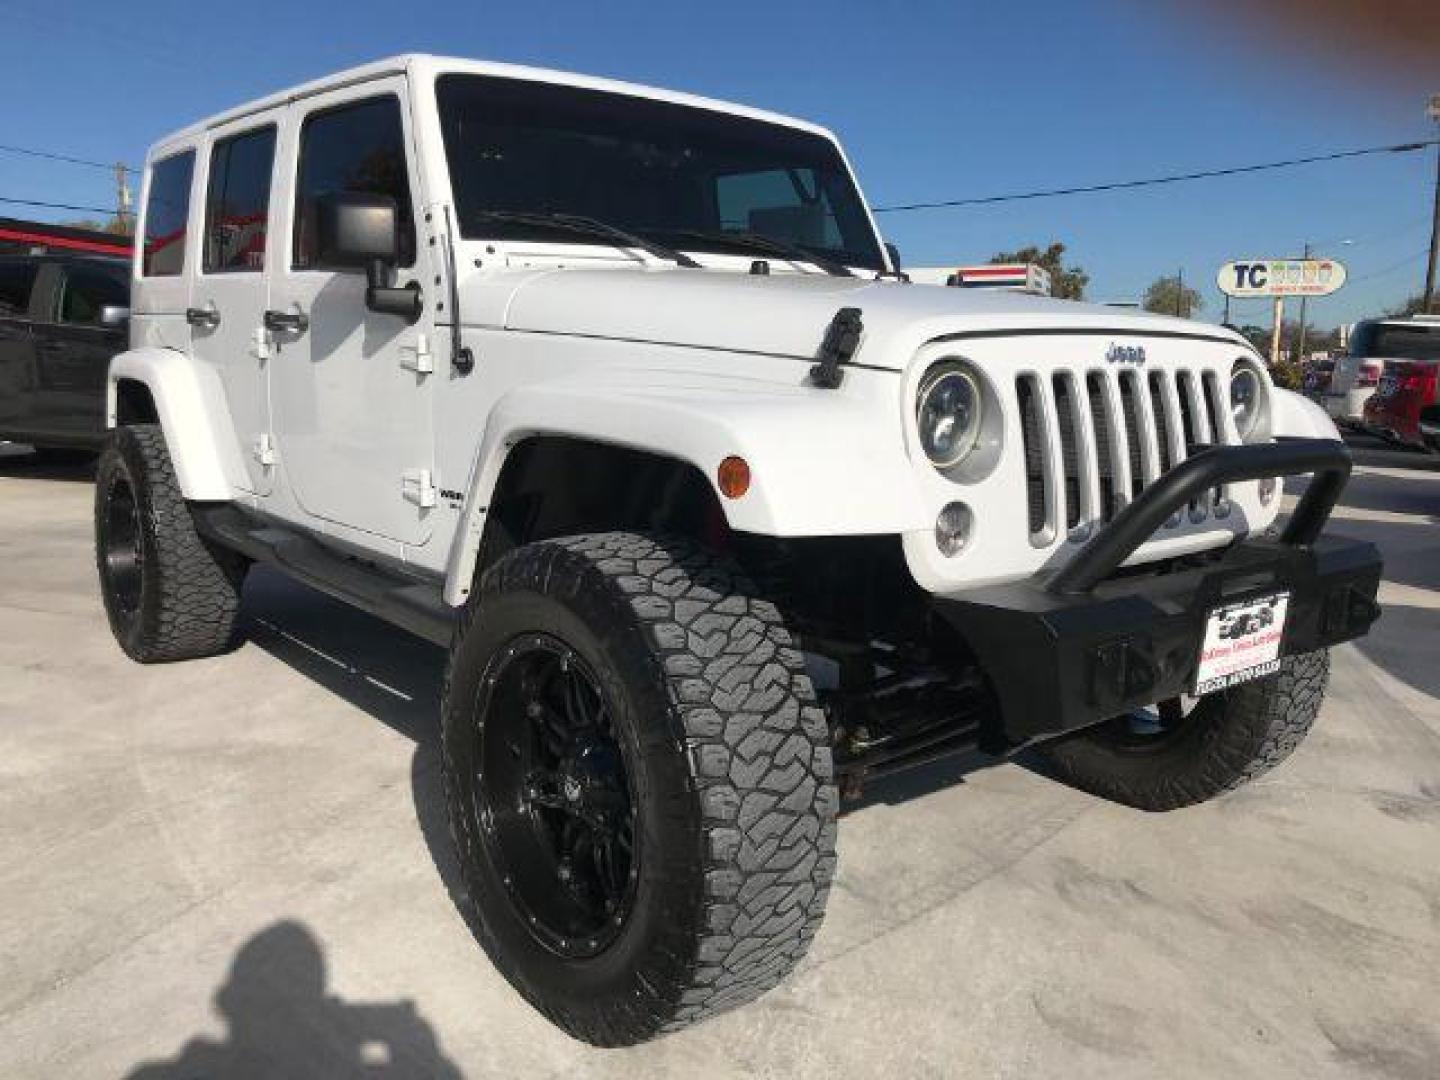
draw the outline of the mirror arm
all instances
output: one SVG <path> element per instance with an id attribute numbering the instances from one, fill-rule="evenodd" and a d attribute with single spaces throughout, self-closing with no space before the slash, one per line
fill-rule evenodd
<path id="1" fill-rule="evenodd" d="M 366 261 L 367 286 L 365 296 L 365 302 L 368 309 L 380 313 L 396 315 L 412 324 L 418 321 L 423 311 L 423 295 L 418 282 L 411 282 L 404 286 L 393 287 L 386 284 L 389 276 L 389 267 L 385 259 L 376 258 Z"/>

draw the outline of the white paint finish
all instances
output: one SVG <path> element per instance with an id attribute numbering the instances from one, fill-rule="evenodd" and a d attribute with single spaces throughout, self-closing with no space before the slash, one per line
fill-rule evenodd
<path id="1" fill-rule="evenodd" d="M 238 441 L 225 401 L 224 390 L 214 368 L 194 363 L 182 353 L 167 349 L 143 347 L 120 354 L 111 360 L 107 385 L 107 427 L 115 426 L 117 383 L 131 378 L 147 386 L 154 400 L 182 493 L 191 501 L 226 501 L 232 499 L 244 485 L 245 470 L 238 453 Z"/>
<path id="2" fill-rule="evenodd" d="M 1272 435 L 1280 436 L 1340 440 L 1340 435 L 1335 424 L 1320 405 L 1298 393 L 1274 387 L 1272 391 Z"/>
<path id="3" fill-rule="evenodd" d="M 435 377 L 406 368 L 405 362 L 429 331 L 436 301 L 431 253 L 423 220 L 416 220 L 417 254 L 415 267 L 398 270 L 397 281 L 421 280 L 426 294 L 426 316 L 412 327 L 393 315 L 372 313 L 364 307 L 364 273 L 293 269 L 289 237 L 294 235 L 293 177 L 300 133 L 305 117 L 314 112 L 382 96 L 396 96 L 411 146 L 408 96 L 403 80 L 393 77 L 308 97 L 289 109 L 281 175 L 286 179 L 276 190 L 276 231 L 285 241 L 270 270 L 269 303 L 275 310 L 306 313 L 310 326 L 304 333 L 273 333 L 274 355 L 269 364 L 269 388 L 275 439 L 284 474 L 303 524 L 338 524 L 408 545 L 424 545 L 431 534 L 430 511 L 405 497 L 404 474 L 432 467 L 433 443 L 431 396 Z M 414 205 L 424 202 L 418 177 L 412 167 L 410 181 Z M 277 504 L 276 511 L 288 517 L 288 508 Z"/>
<path id="4" fill-rule="evenodd" d="M 272 490 L 275 473 L 273 460 L 267 464 L 264 446 L 273 445 L 267 382 L 268 352 L 262 318 L 269 302 L 269 268 L 284 257 L 288 246 L 277 199 L 270 200 L 266 237 L 265 270 L 204 273 L 205 203 L 215 145 L 230 137 L 270 127 L 276 128 L 276 159 L 271 176 L 278 176 L 282 142 L 278 133 L 284 119 L 284 110 L 269 110 L 208 131 L 199 145 L 191 234 L 193 251 L 186 251 L 192 273 L 189 306 L 213 310 L 220 318 L 213 328 L 191 327 L 189 352 L 197 364 L 213 368 L 219 376 L 246 470 L 245 489 L 263 497 Z"/>
<path id="5" fill-rule="evenodd" d="M 253 125 L 267 109 L 282 116 L 272 213 L 267 306 L 307 312 L 310 331 L 278 338 L 269 361 L 268 390 L 277 460 L 260 508 L 359 549 L 446 573 L 451 602 L 464 597 L 494 483 L 512 446 L 532 435 L 562 434 L 662 453 L 694 465 L 709 481 L 727 453 L 745 456 L 755 478 L 749 494 L 721 504 L 733 528 L 778 536 L 901 534 L 916 580 L 935 591 L 1026 576 L 1067 561 L 1091 526 L 1030 541 L 1014 376 L 1031 370 L 1046 387 L 1056 371 L 1072 371 L 1081 395 L 1086 371 L 1105 369 L 1109 347 L 1145 345 L 1149 369 L 1213 371 L 1223 386 L 1235 357 L 1252 352 L 1236 334 L 1160 316 L 994 291 L 926 288 L 866 277 L 840 278 L 778 261 L 771 276 L 746 275 L 747 259 L 706 257 L 704 270 L 680 269 L 606 245 L 458 243 L 462 332 L 477 361 L 474 374 L 461 378 L 448 363 L 454 314 L 436 245 L 451 195 L 433 94 L 435 75 L 448 71 L 526 78 L 657 98 L 792 125 L 829 137 L 823 129 L 752 110 L 600 80 L 426 57 L 402 57 L 335 76 L 228 114 L 164 142 L 154 153 L 209 140 L 225 124 Z M 417 266 L 399 277 L 423 283 L 426 314 L 415 327 L 364 310 L 361 275 L 292 271 L 289 254 L 297 131 L 306 112 L 381 93 L 395 93 L 404 104 L 413 197 L 421 213 Z M 989 475 L 960 482 L 938 474 L 915 448 L 914 403 L 918 381 L 931 362 L 956 355 L 969 357 L 990 378 L 1006 426 L 999 461 Z M 1273 520 L 1250 485 L 1234 485 L 1229 518 L 1179 523 L 1136 554 L 1139 561 L 1212 546 Z M 821 391 L 807 385 L 807 371 L 837 309 L 860 307 L 865 333 L 840 391 Z M 946 560 L 936 552 L 931 528 L 942 507 L 958 498 L 975 511 L 976 533 L 962 553 Z M 1276 399 L 1275 430 L 1299 435 L 1320 430 L 1304 408 Z M 233 386 L 227 400 L 243 434 L 263 426 Z M 1086 516 L 1098 503 L 1094 476 L 1084 477 Z M 433 373 L 414 370 L 422 340 L 434 361 Z M 202 210 L 197 196 L 190 227 L 197 237 Z M 1149 432 L 1142 444 L 1147 466 L 1156 451 Z M 420 495 L 428 471 L 437 498 Z M 1054 510 L 1064 522 L 1063 491 Z"/>

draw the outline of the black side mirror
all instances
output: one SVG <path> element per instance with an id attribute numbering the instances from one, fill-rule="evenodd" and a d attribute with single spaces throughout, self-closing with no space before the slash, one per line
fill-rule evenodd
<path id="1" fill-rule="evenodd" d="M 351 268 L 363 267 L 367 277 L 366 304 L 370 310 L 400 316 L 413 324 L 423 311 L 422 293 L 417 282 L 401 287 L 390 287 L 389 279 L 398 259 L 398 220 L 395 200 L 389 196 L 357 192 L 337 192 L 318 197 L 316 205 L 317 264 L 324 266 Z"/>
<path id="2" fill-rule="evenodd" d="M 119 328 L 127 325 L 130 319 L 130 310 L 127 306 L 106 304 L 100 308 L 98 322 L 100 326 L 108 328 Z"/>

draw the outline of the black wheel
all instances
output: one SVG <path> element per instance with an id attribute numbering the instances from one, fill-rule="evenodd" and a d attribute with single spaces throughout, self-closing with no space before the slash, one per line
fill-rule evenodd
<path id="1" fill-rule="evenodd" d="M 1285 658 L 1278 674 L 1194 699 L 1181 699 L 1162 703 L 1156 710 L 1130 714 L 1050 743 L 1042 748 L 1065 780 L 1084 790 L 1144 810 L 1169 810 L 1205 801 L 1262 775 L 1289 756 L 1312 727 L 1323 699 L 1329 668 L 1329 651 L 1322 650 Z"/>
<path id="2" fill-rule="evenodd" d="M 557 540 L 518 548 L 485 573 L 465 607 L 452 648 L 443 711 L 444 770 L 452 829 L 483 946 L 519 992 L 564 1030 L 596 1045 L 629 1045 L 753 999 L 779 982 L 803 956 L 821 920 L 834 867 L 834 792 L 827 727 L 797 649 L 775 610 L 732 565 L 687 542 L 616 533 Z"/>
<path id="3" fill-rule="evenodd" d="M 236 624 L 246 563 L 239 555 L 214 548 L 199 536 L 177 483 L 161 429 L 156 425 L 133 425 L 114 430 L 97 465 L 95 497 L 96 558 L 105 609 L 115 638 L 130 658 L 147 663 L 195 658 L 225 652 L 236 644 Z"/>

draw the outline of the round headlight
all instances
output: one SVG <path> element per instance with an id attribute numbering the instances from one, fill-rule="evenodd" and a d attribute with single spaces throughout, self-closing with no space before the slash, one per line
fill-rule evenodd
<path id="1" fill-rule="evenodd" d="M 1233 421 L 1241 440 L 1247 440 L 1253 433 L 1261 414 L 1262 387 L 1260 377 L 1253 367 L 1243 364 L 1234 368 L 1230 383 L 1230 403 Z"/>
<path id="2" fill-rule="evenodd" d="M 961 462 L 975 448 L 981 428 L 982 397 L 979 385 L 971 374 L 959 368 L 947 367 L 928 375 L 922 384 L 918 395 L 917 416 L 920 442 L 929 460 L 939 469 L 947 469 Z"/>

